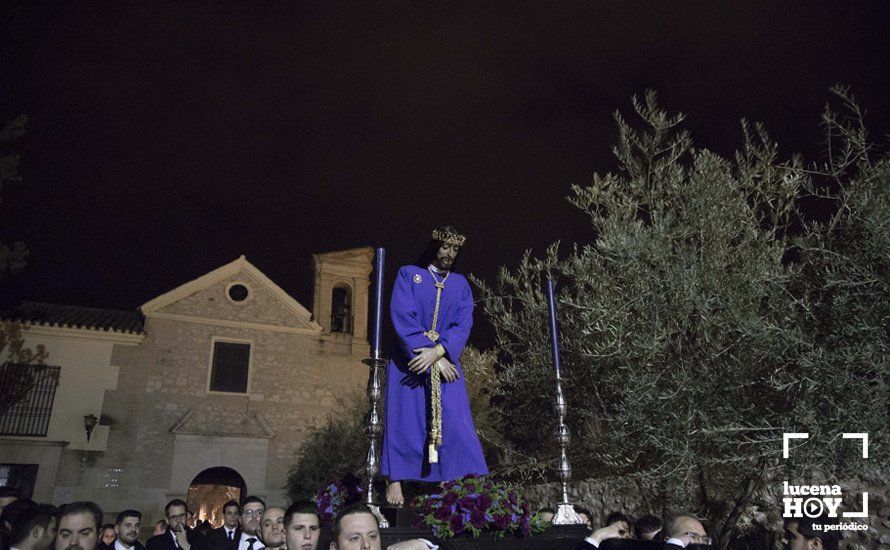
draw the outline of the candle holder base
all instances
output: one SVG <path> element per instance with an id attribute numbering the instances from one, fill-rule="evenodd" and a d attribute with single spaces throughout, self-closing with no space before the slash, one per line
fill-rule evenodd
<path id="1" fill-rule="evenodd" d="M 375 504 L 366 504 L 370 510 L 372 514 L 376 517 L 378 524 L 379 528 L 384 529 L 389 528 L 390 524 L 386 517 L 383 514 L 379 505 Z"/>
<path id="2" fill-rule="evenodd" d="M 560 502 L 558 506 L 557 512 L 552 521 L 552 525 L 575 525 L 584 523 L 583 521 L 574 509 L 573 504 L 566 502 Z"/>

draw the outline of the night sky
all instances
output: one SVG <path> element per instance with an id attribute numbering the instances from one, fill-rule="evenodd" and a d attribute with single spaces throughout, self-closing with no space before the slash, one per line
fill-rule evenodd
<path id="1" fill-rule="evenodd" d="M 525 248 L 540 253 L 552 240 L 583 241 L 592 238 L 584 215 L 565 201 L 571 184 L 587 184 L 593 173 L 615 170 L 613 110 L 630 111 L 630 97 L 653 87 L 665 108 L 686 113 L 696 144 L 728 155 L 741 145 L 740 118 L 764 122 L 786 156 L 797 150 L 811 156 L 823 148 L 817 119 L 835 83 L 849 84 L 867 113 L 873 139 L 885 144 L 890 125 L 890 3 L 802 2 L 542 2 L 534 6 L 507 2 L 462 6 L 447 2 L 420 10 L 408 3 L 258 2 L 47 4 L 27 1 L 1 7 L 0 112 L 5 123 L 23 112 L 30 117 L 26 135 L 17 144 L 24 181 L 2 190 L 0 242 L 24 241 L 31 251 L 25 270 L 0 282 L 3 303 L 29 300 L 129 310 L 242 255 L 311 309 L 311 254 L 363 246 L 386 246 L 390 272 L 417 257 L 434 225 L 450 222 L 471 236 L 459 262 L 462 269 L 492 281 L 499 265 L 515 265 Z M 481 329 L 472 340 L 489 345 L 490 329 Z"/>

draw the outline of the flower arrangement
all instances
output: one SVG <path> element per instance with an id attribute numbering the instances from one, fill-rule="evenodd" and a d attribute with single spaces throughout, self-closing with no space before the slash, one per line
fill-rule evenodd
<path id="1" fill-rule="evenodd" d="M 340 509 L 360 501 L 363 494 L 363 490 L 361 486 L 361 480 L 351 473 L 347 473 L 343 478 L 333 481 L 318 491 L 314 500 L 318 507 L 321 524 L 326 524 L 331 523 Z"/>
<path id="2" fill-rule="evenodd" d="M 528 503 L 519 499 L 515 492 L 504 485 L 476 476 L 470 476 L 460 480 L 446 482 L 438 493 L 417 496 L 412 505 L 417 515 L 417 528 L 429 527 L 436 538 L 445 539 L 461 535 L 477 537 L 483 532 L 492 532 L 499 538 L 508 534 L 524 537 L 544 530 L 546 524 L 533 518 Z"/>

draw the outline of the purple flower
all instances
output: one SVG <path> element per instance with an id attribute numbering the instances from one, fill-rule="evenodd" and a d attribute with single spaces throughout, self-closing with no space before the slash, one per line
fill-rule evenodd
<path id="1" fill-rule="evenodd" d="M 445 494 L 442 500 L 443 503 L 449 506 L 454 504 L 458 501 L 458 497 L 454 492 L 449 492 Z"/>
<path id="2" fill-rule="evenodd" d="M 486 518 L 486 514 L 481 510 L 477 508 L 472 510 L 470 514 L 470 523 L 478 529 L 482 529 L 487 522 Z"/>
<path id="3" fill-rule="evenodd" d="M 463 508 L 473 508 L 475 504 L 475 500 L 468 496 L 464 496 L 466 497 L 462 497 L 457 501 L 459 506 Z"/>
<path id="4" fill-rule="evenodd" d="M 481 494 L 478 500 L 478 505 L 481 509 L 486 510 L 492 505 L 492 501 L 491 497 L 486 494 Z"/>
<path id="5" fill-rule="evenodd" d="M 456 535 L 461 533 L 464 531 L 465 527 L 463 519 L 460 515 L 456 515 L 451 518 L 450 525 L 451 529 Z"/>

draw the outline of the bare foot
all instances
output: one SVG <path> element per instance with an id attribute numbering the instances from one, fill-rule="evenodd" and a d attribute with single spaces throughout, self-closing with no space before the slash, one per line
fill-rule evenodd
<path id="1" fill-rule="evenodd" d="M 389 504 L 396 506 L 402 506 L 404 503 L 404 497 L 402 491 L 401 483 L 398 481 L 390 482 L 387 486 L 386 495 L 386 499 Z"/>

